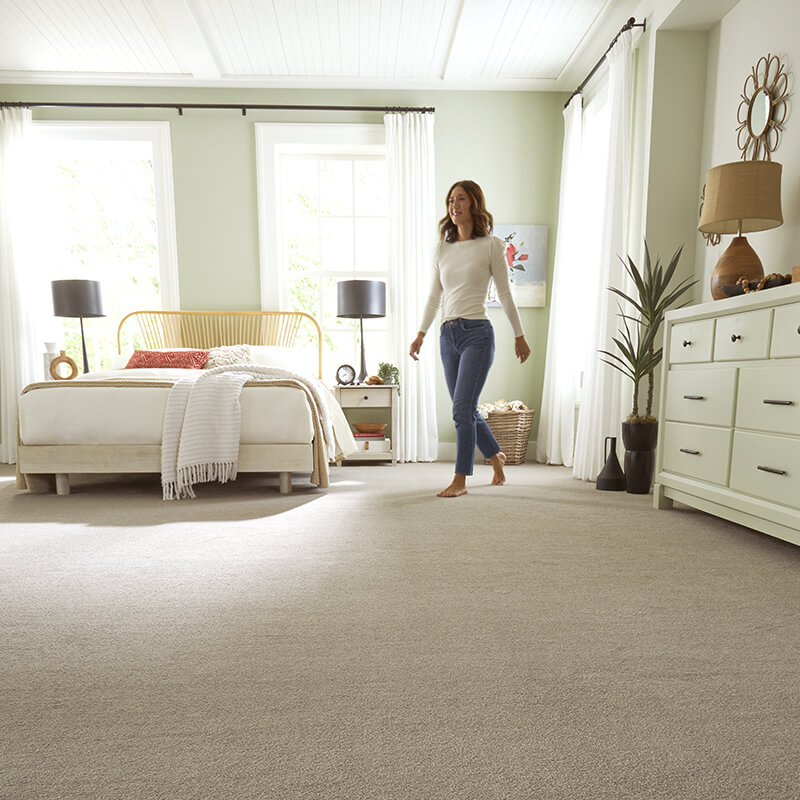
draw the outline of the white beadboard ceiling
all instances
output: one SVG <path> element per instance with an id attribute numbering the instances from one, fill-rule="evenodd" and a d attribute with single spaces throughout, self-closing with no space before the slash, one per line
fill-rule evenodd
<path id="1" fill-rule="evenodd" d="M 0 83 L 258 87 L 424 89 L 509 89 L 570 91 L 583 79 L 636 6 L 635 0 L 0 0 Z"/>

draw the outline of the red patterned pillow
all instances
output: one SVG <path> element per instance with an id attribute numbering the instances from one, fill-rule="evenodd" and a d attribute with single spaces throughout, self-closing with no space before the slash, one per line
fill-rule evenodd
<path id="1" fill-rule="evenodd" d="M 208 358 L 209 350 L 135 350 L 126 365 L 125 369 L 144 368 L 167 368 L 202 369 Z"/>

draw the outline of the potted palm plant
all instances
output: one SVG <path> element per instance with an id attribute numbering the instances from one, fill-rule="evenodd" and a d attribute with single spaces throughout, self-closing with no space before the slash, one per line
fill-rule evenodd
<path id="1" fill-rule="evenodd" d="M 648 248 L 645 241 L 644 269 L 640 270 L 630 257 L 621 260 L 635 287 L 635 295 L 631 296 L 619 288 L 610 286 L 609 290 L 623 300 L 632 311 L 627 311 L 619 304 L 619 315 L 623 323 L 618 336 L 612 339 L 618 352 L 600 350 L 603 361 L 617 369 L 632 380 L 632 411 L 622 423 L 623 442 L 626 448 L 625 469 L 627 491 L 633 493 L 648 493 L 652 483 L 659 421 L 652 415 L 655 372 L 663 357 L 663 348 L 656 345 L 665 313 L 698 282 L 687 277 L 674 286 L 671 285 L 682 251 L 682 244 L 675 252 L 666 268 L 662 266 L 659 256 L 652 264 Z M 639 386 L 647 378 L 647 396 L 643 414 L 639 405 Z"/>

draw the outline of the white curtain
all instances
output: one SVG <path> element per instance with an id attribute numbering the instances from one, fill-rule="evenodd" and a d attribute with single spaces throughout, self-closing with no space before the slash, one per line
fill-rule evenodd
<path id="1" fill-rule="evenodd" d="M 622 32 L 609 54 L 608 108 L 610 123 L 605 195 L 601 208 L 603 218 L 601 244 L 596 268 L 587 275 L 596 284 L 597 312 L 593 328 L 589 332 L 591 347 L 586 362 L 575 446 L 573 476 L 583 480 L 594 480 L 604 464 L 604 437 L 619 435 L 621 421 L 630 412 L 631 381 L 598 358 L 597 350 L 613 348 L 612 339 L 620 325 L 616 300 L 606 288 L 611 285 L 628 289 L 627 279 L 619 257 L 626 255 L 627 243 L 628 192 L 630 168 L 633 91 L 632 31 Z"/>
<path id="2" fill-rule="evenodd" d="M 37 287 L 33 269 L 25 253 L 26 244 L 36 232 L 28 233 L 26 229 L 32 222 L 28 201 L 31 187 L 26 167 L 32 120 L 31 110 L 26 108 L 0 108 L 0 460 L 4 463 L 15 463 L 17 450 L 17 410 L 20 391 L 26 384 L 43 378 L 43 361 L 44 343 L 40 339 L 36 323 L 42 288 Z"/>
<path id="3" fill-rule="evenodd" d="M 583 362 L 585 330 L 575 323 L 574 289 L 582 283 L 585 263 L 581 256 L 581 237 L 575 233 L 582 228 L 582 96 L 576 93 L 563 112 L 565 122 L 560 189 L 559 212 L 543 392 L 537 441 L 536 457 L 539 462 L 572 466 L 573 454 L 575 406 L 579 389 L 579 365 Z"/>
<path id="4" fill-rule="evenodd" d="M 435 227 L 434 116 L 430 113 L 392 113 L 384 115 L 389 195 L 389 233 L 391 288 L 388 300 L 393 360 L 400 370 L 399 419 L 401 434 L 397 443 L 399 462 L 436 461 L 438 446 L 435 394 L 435 373 L 436 347 L 427 346 L 416 363 L 408 354 L 409 346 L 419 330 L 422 311 L 430 286 Z"/>

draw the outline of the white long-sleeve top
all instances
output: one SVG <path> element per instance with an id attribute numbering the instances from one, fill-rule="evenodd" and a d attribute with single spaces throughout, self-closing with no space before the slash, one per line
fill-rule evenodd
<path id="1" fill-rule="evenodd" d="M 439 242 L 434 253 L 434 274 L 428 300 L 424 309 L 420 331 L 426 332 L 432 323 L 440 306 L 442 310 L 442 322 L 457 318 L 476 319 L 487 319 L 485 302 L 490 278 L 494 278 L 498 298 L 512 326 L 515 337 L 523 336 L 524 332 L 519 313 L 512 295 L 505 256 L 505 244 L 498 238 L 491 235 L 465 241 Z"/>

